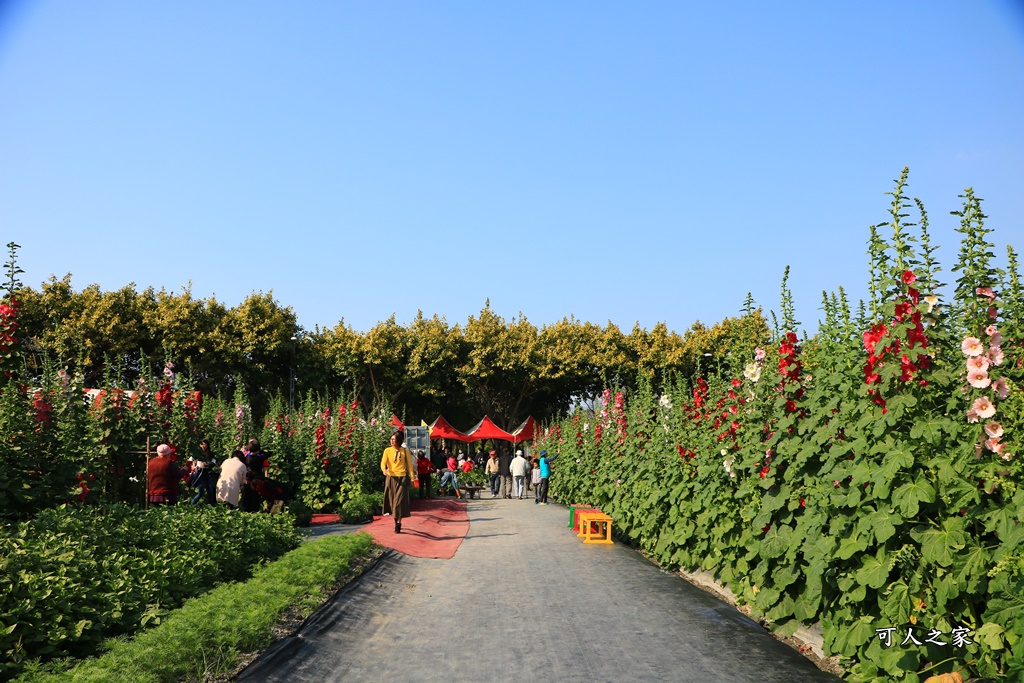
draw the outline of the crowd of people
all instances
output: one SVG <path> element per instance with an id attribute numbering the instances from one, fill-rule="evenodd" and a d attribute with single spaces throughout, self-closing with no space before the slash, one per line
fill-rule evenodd
<path id="1" fill-rule="evenodd" d="M 459 473 L 468 473 L 481 468 L 487 476 L 492 498 L 522 499 L 533 489 L 535 504 L 547 505 L 548 485 L 551 474 L 551 462 L 558 457 L 542 449 L 535 458 L 526 459 L 522 450 L 516 450 L 514 455 L 508 451 L 495 449 L 487 453 L 480 449 L 475 455 L 459 452 L 454 454 L 447 448 L 432 449 L 430 457 L 421 449 L 413 455 L 404 445 L 404 431 L 398 429 L 390 436 L 390 444 L 382 455 L 381 470 L 385 477 L 384 502 L 384 515 L 393 515 L 396 533 L 401 533 L 401 520 L 408 516 L 413 487 L 418 490 L 420 499 L 431 499 L 434 475 L 438 477 L 437 494 L 443 496 L 449 491 L 460 498 Z"/>
<path id="2" fill-rule="evenodd" d="M 175 460 L 172 447 L 161 443 L 156 450 L 156 456 L 149 460 L 147 467 L 147 501 L 149 506 L 177 505 L 183 484 L 191 491 L 190 504 L 219 504 L 235 509 L 252 512 L 260 511 L 279 512 L 288 496 L 287 486 L 269 478 L 270 458 L 263 451 L 257 439 L 250 439 L 242 449 L 233 451 L 221 464 L 211 451 L 209 441 L 205 439 L 200 442 L 200 454 L 189 458 L 181 465 Z"/>

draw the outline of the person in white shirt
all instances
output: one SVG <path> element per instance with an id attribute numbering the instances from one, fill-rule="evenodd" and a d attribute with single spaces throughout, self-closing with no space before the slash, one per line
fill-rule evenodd
<path id="1" fill-rule="evenodd" d="M 525 478 L 529 468 L 529 463 L 523 456 L 523 452 L 517 449 L 515 456 L 511 462 L 510 467 L 512 473 L 513 481 L 514 494 L 516 498 L 522 499 L 525 485 Z"/>

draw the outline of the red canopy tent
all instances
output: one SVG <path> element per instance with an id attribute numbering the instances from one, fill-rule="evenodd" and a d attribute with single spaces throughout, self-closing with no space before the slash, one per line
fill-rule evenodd
<path id="1" fill-rule="evenodd" d="M 393 413 L 389 421 L 389 424 L 399 429 L 403 429 L 404 425 L 398 417 Z"/>
<path id="2" fill-rule="evenodd" d="M 453 428 L 441 414 L 429 427 L 429 430 L 431 439 L 450 439 L 465 442 L 469 441 L 468 437 L 461 432 Z"/>
<path id="3" fill-rule="evenodd" d="M 535 419 L 530 415 L 524 422 L 515 429 L 512 433 L 514 443 L 518 444 L 522 442 L 533 438 L 535 429 Z"/>
<path id="4" fill-rule="evenodd" d="M 496 439 L 510 441 L 514 441 L 513 435 L 501 429 L 491 421 L 489 417 L 485 416 L 481 421 L 466 433 L 466 438 L 467 442 L 473 442 L 488 439 Z"/>

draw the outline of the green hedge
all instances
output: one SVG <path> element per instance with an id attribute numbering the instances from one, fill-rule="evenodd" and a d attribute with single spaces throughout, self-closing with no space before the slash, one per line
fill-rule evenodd
<path id="1" fill-rule="evenodd" d="M 314 611 L 329 590 L 348 569 L 351 560 L 370 551 L 373 537 L 361 533 L 341 536 L 328 536 L 304 544 L 271 564 L 258 568 L 247 582 L 222 585 L 205 595 L 190 601 L 169 615 L 162 624 L 132 639 L 112 641 L 109 652 L 60 673 L 26 672 L 18 683 L 112 682 L 117 683 L 173 683 L 188 678 L 201 681 L 206 675 L 222 673 L 234 668 L 238 654 L 264 648 L 272 641 L 271 628 L 286 610 L 295 609 L 302 618 Z"/>
<path id="2" fill-rule="evenodd" d="M 144 511 L 129 506 L 113 505 L 92 507 L 64 507 L 43 511 L 32 521 L 4 527 L 0 539 L 0 675 L 7 678 L 22 667 L 26 660 L 89 655 L 106 639 L 161 622 L 169 610 L 223 582 L 247 578 L 255 564 L 278 557 L 298 545 L 302 537 L 290 515 L 244 514 L 218 507 L 180 505 Z"/>

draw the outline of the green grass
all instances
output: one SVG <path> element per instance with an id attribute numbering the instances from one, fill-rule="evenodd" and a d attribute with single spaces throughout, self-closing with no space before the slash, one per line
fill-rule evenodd
<path id="1" fill-rule="evenodd" d="M 205 595 L 189 601 L 166 617 L 160 625 L 133 638 L 112 640 L 108 651 L 100 657 L 87 660 L 58 673 L 30 669 L 15 680 L 22 683 L 93 682 L 109 681 L 119 683 L 176 683 L 184 679 L 201 680 L 206 673 L 218 673 L 232 670 L 239 654 L 265 648 L 272 641 L 271 628 L 285 611 L 297 610 L 303 618 L 314 611 L 328 591 L 348 569 L 351 560 L 369 553 L 373 539 L 365 532 L 350 535 L 328 536 L 306 543 L 277 560 L 256 570 L 248 581 L 222 585 Z"/>

